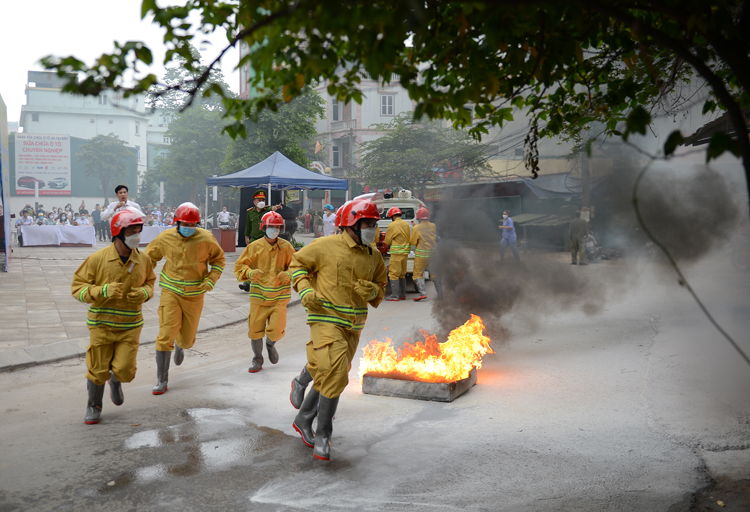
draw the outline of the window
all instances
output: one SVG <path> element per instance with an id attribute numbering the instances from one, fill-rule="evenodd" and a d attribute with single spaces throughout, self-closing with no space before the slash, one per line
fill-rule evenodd
<path id="1" fill-rule="evenodd" d="M 171 144 L 172 140 L 170 137 L 164 136 L 163 139 L 163 143 Z"/>
<path id="2" fill-rule="evenodd" d="M 137 154 L 137 159 L 140 160 L 141 158 L 141 147 L 139 146 L 135 146 L 135 147 Z"/>
<path id="3" fill-rule="evenodd" d="M 394 116 L 394 95 L 381 95 L 381 116 Z"/>
<path id="4" fill-rule="evenodd" d="M 335 121 L 339 121 L 340 119 L 339 107 L 339 103 L 337 99 L 332 99 L 332 120 Z"/>
<path id="5" fill-rule="evenodd" d="M 139 122 L 135 122 L 135 135 L 139 135 L 140 131 L 140 124 Z"/>
<path id="6" fill-rule="evenodd" d="M 523 148 L 515 148 L 514 152 L 514 156 L 518 158 L 518 157 L 522 157 L 521 158 L 524 156 L 524 152 Z"/>
<path id="7" fill-rule="evenodd" d="M 38 122 L 39 120 L 39 114 L 37 113 L 33 113 L 32 112 L 31 117 L 32 122 Z"/>
<path id="8" fill-rule="evenodd" d="M 335 167 L 339 167 L 340 165 L 340 156 L 339 147 L 337 146 L 333 146 L 332 149 L 332 166 Z"/>
<path id="9" fill-rule="evenodd" d="M 98 104 L 101 105 L 107 105 L 107 97 L 105 96 L 99 96 L 98 99 Z"/>

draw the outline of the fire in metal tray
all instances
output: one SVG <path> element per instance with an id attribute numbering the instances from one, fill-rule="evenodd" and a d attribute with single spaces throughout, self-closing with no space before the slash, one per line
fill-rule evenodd
<path id="1" fill-rule="evenodd" d="M 472 368 L 481 368 L 482 358 L 485 354 L 493 352 L 490 346 L 491 339 L 483 334 L 484 326 L 480 317 L 473 315 L 465 324 L 453 330 L 444 343 L 439 343 L 436 335 L 431 335 L 421 331 L 425 339 L 414 344 L 406 343 L 398 350 L 394 348 L 391 340 L 387 338 L 385 342 L 371 341 L 364 349 L 364 355 L 360 361 L 360 381 L 365 376 L 372 376 L 393 379 L 438 383 L 452 383 L 469 378 Z"/>

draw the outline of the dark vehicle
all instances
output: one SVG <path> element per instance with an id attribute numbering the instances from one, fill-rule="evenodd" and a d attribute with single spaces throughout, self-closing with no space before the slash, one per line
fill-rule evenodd
<path id="1" fill-rule="evenodd" d="M 46 184 L 51 188 L 57 189 L 61 189 L 66 187 L 68 186 L 68 182 L 66 178 L 59 177 L 51 180 Z"/>
<path id="2" fill-rule="evenodd" d="M 45 181 L 28 176 L 25 176 L 18 178 L 17 183 L 18 187 L 28 188 L 33 189 L 35 188 L 34 183 L 38 181 L 38 188 L 41 189 L 45 187 Z"/>

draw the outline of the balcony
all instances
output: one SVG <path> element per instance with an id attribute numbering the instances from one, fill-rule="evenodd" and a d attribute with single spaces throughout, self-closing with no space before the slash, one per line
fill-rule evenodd
<path id="1" fill-rule="evenodd" d="M 346 132 L 357 129 L 356 119 L 346 119 L 348 120 L 336 121 L 331 121 L 331 133 L 340 132 Z"/>

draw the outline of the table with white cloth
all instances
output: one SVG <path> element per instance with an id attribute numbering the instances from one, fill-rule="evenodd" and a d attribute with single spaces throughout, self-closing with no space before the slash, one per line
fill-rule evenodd
<path id="1" fill-rule="evenodd" d="M 154 239 L 162 232 L 166 230 L 174 228 L 176 226 L 148 226 L 144 225 L 141 234 L 141 238 L 139 246 L 144 247 Z"/>
<path id="2" fill-rule="evenodd" d="M 36 225 L 20 226 L 24 246 L 62 246 L 77 245 L 96 246 L 96 233 L 94 226 L 71 226 L 57 225 L 53 226 L 47 225 L 42 226 Z"/>

